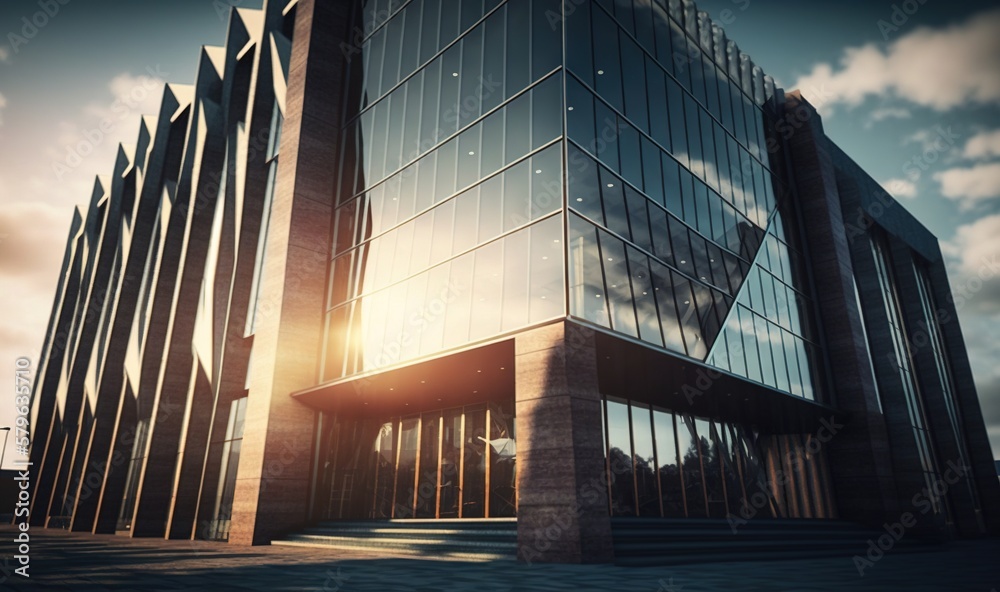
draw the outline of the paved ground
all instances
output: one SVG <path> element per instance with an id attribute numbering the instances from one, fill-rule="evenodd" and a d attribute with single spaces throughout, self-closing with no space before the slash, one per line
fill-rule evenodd
<path id="1" fill-rule="evenodd" d="M 204 542 L 137 540 L 111 536 L 78 535 L 35 528 L 31 533 L 30 580 L 5 571 L 18 565 L 12 561 L 14 529 L 2 525 L 0 535 L 0 569 L 0 590 L 92 591 L 113 590 L 159 591 L 168 590 L 246 591 L 250 590 L 405 591 L 451 591 L 502 592 L 591 590 L 623 592 L 778 591 L 872 591 L 876 590 L 997 592 L 1000 588 L 1000 540 L 952 544 L 932 552 L 889 553 L 859 577 L 850 557 L 755 563 L 721 563 L 663 568 L 626 568 L 610 566 L 519 565 L 512 562 L 464 563 L 403 558 L 376 557 L 362 553 L 335 553 L 319 549 L 271 547 L 243 548 Z"/>

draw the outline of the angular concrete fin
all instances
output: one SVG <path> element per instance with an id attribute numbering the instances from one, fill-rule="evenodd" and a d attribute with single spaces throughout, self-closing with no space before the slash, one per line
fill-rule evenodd
<path id="1" fill-rule="evenodd" d="M 263 30 L 265 12 L 260 9 L 238 8 L 234 9 L 234 15 L 239 18 L 244 29 L 253 41 L 259 41 Z"/>
<path id="2" fill-rule="evenodd" d="M 174 122 L 184 110 L 190 106 L 194 97 L 194 86 L 190 84 L 184 84 L 168 83 L 165 87 L 165 97 L 168 92 L 176 104 L 170 111 L 162 111 L 161 115 L 170 112 L 170 122 Z M 165 98 L 164 106 L 168 105 Z"/>
<path id="3" fill-rule="evenodd" d="M 93 210 L 99 206 L 110 186 L 108 182 L 108 177 L 104 175 L 95 175 L 90 204 L 90 209 Z"/>
<path id="4" fill-rule="evenodd" d="M 291 53 L 291 41 L 279 32 L 275 31 L 270 34 L 271 66 L 275 96 L 282 114 L 286 113 L 285 103 L 287 87 L 287 83 Z"/>
<path id="5" fill-rule="evenodd" d="M 116 163 L 116 171 L 121 170 L 120 176 L 123 177 L 128 174 L 134 164 L 136 145 L 133 144 L 119 143 L 116 157 L 116 161 L 122 165 L 120 170 Z"/>
<path id="6" fill-rule="evenodd" d="M 224 76 L 225 62 L 226 48 L 223 46 L 210 46 L 206 45 L 202 46 L 203 64 L 210 63 L 216 73 L 220 79 Z"/>

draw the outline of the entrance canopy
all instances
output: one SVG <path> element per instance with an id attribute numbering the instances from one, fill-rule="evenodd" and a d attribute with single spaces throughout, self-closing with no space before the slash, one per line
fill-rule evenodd
<path id="1" fill-rule="evenodd" d="M 405 414 L 477 403 L 512 400 L 514 391 L 514 340 L 511 339 L 401 367 L 337 381 L 292 394 L 300 401 L 318 410 L 348 414 Z"/>

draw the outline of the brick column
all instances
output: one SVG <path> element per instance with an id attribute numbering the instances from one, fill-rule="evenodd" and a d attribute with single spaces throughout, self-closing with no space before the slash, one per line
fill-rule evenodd
<path id="1" fill-rule="evenodd" d="M 850 248 L 841 207 L 833 163 L 825 147 L 826 140 L 819 114 L 796 93 L 789 93 L 785 106 L 786 112 L 800 114 L 787 144 L 793 180 L 796 189 L 810 265 L 814 271 L 817 306 L 826 337 L 826 349 L 833 372 L 834 400 L 830 402 L 851 415 L 844 430 L 830 442 L 828 452 L 838 507 L 841 517 L 879 528 L 885 520 L 899 518 L 888 439 L 869 359 L 862 318 L 856 302 Z"/>
<path id="2" fill-rule="evenodd" d="M 613 554 L 607 493 L 595 346 L 593 332 L 567 321 L 556 323 L 515 336 L 516 404 L 518 458 L 517 462 L 518 510 L 518 552 L 520 560 L 532 562 L 585 563 L 611 562 Z"/>
<path id="3" fill-rule="evenodd" d="M 304 525 L 309 497 L 314 412 L 290 397 L 290 393 L 315 385 L 323 333 L 326 271 L 329 263 L 330 237 L 338 142 L 341 92 L 346 61 L 337 44 L 348 35 L 349 3 L 303 0 L 297 4 L 276 187 L 272 206 L 267 249 L 264 255 L 260 298 L 273 312 L 258 318 L 253 347 L 245 428 L 236 486 L 229 542 L 239 544 L 263 544 L 278 534 Z"/>
<path id="4" fill-rule="evenodd" d="M 991 446 L 958 316 L 958 311 L 951 291 L 947 273 L 943 260 L 938 260 L 930 265 L 929 274 L 936 306 L 942 311 L 940 325 L 946 353 L 956 388 L 956 399 L 965 436 L 973 478 L 980 500 L 983 518 L 988 532 L 995 536 L 1000 535 L 1000 483 L 997 478 Z"/>

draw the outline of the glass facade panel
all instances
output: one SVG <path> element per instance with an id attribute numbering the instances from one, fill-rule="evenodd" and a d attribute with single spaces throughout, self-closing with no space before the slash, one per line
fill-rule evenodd
<path id="1" fill-rule="evenodd" d="M 609 469 L 609 490 L 612 516 L 636 516 L 635 489 L 629 415 L 629 407 L 625 401 L 607 399 L 606 404 L 607 444 L 607 460 Z"/>
<path id="2" fill-rule="evenodd" d="M 362 419 L 325 414 L 320 445 L 320 473 L 317 488 L 316 518 L 353 520 L 379 518 L 475 518 L 516 516 L 516 437 L 512 403 L 468 406 L 434 411 L 406 417 L 374 417 Z"/>
<path id="3" fill-rule="evenodd" d="M 463 486 L 461 490 L 461 517 L 478 518 L 485 517 L 486 503 L 486 467 L 488 460 L 486 452 L 487 425 L 486 420 L 486 409 L 484 405 L 465 409 L 465 426 L 463 436 L 464 451 L 463 455 L 464 463 L 462 471 L 463 477 Z"/>
<path id="4" fill-rule="evenodd" d="M 702 454 L 706 500 L 710 517 L 717 518 L 725 518 L 728 510 L 726 499 L 725 475 L 722 460 L 721 444 L 714 429 L 714 423 L 701 419 L 696 419 Z"/>
<path id="5" fill-rule="evenodd" d="M 660 488 L 662 515 L 666 517 L 685 517 L 685 500 L 675 435 L 675 419 L 674 414 L 654 408 L 653 415 L 658 475 Z"/>
<path id="6" fill-rule="evenodd" d="M 414 506 L 416 499 L 417 460 L 420 437 L 419 417 L 412 417 L 401 420 L 396 464 L 395 505 L 392 518 L 409 518 L 414 516 Z"/>
<path id="7" fill-rule="evenodd" d="M 602 416 L 605 420 L 606 453 L 612 516 L 681 517 L 727 518 L 731 515 L 750 515 L 780 518 L 835 518 L 825 455 L 811 440 L 810 434 L 762 435 L 744 426 L 677 413 L 632 401 L 606 396 Z"/>
<path id="8" fill-rule="evenodd" d="M 910 348 L 911 343 L 904 320 L 897 295 L 897 287 L 888 245 L 881 236 L 874 235 L 869 238 L 887 321 L 892 335 L 893 351 L 888 354 L 899 377 L 909 416 L 913 435 L 924 471 L 924 478 L 928 488 L 941 480 L 918 383 L 914 371 Z M 935 513 L 946 512 L 943 502 L 944 498 L 932 498 L 930 502 Z"/>
<path id="9" fill-rule="evenodd" d="M 489 404 L 489 413 L 490 435 L 487 449 L 490 465 L 489 516 L 494 518 L 515 517 L 517 500 L 516 491 L 516 427 L 511 405 Z"/>
<path id="10" fill-rule="evenodd" d="M 413 1 L 384 27 L 404 27 L 402 46 L 409 46 L 409 29 L 429 16 L 441 19 L 437 49 L 451 45 L 415 70 L 399 76 L 398 86 L 378 90 L 347 123 L 344 138 L 362 145 L 364 157 L 354 170 L 345 163 L 340 175 L 352 178 L 356 194 L 337 209 L 327 336 L 327 358 L 322 379 L 329 380 L 375 367 L 402 361 L 489 336 L 485 328 L 494 323 L 478 317 L 471 328 L 476 254 L 468 252 L 559 210 L 562 203 L 562 161 L 560 146 L 544 147 L 562 134 L 562 81 L 559 73 L 538 81 L 559 65 L 561 30 L 541 18 L 552 6 L 551 0 L 504 2 L 485 18 L 482 3 L 461 7 L 461 18 L 444 18 L 447 6 Z M 493 293 L 516 295 L 503 306 L 500 331 L 563 314 L 562 256 L 552 258 L 551 249 L 562 237 L 557 221 L 505 238 L 501 247 L 491 247 L 490 263 L 498 263 L 503 289 Z M 369 76 L 376 49 L 381 66 L 388 62 L 387 51 L 396 52 L 395 65 L 410 60 L 399 56 L 400 48 L 377 41 L 378 33 L 365 41 Z M 367 309 L 400 297 L 407 306 L 378 319 Z M 530 45 L 519 39 L 521 25 L 533 31 Z M 507 50 L 507 62 L 490 61 L 499 48 Z M 420 347 L 385 347 L 393 342 L 420 343 Z M 545 252 L 532 254 L 529 247 L 545 245 Z M 380 68 L 384 82 L 396 76 Z"/>
<path id="11" fill-rule="evenodd" d="M 704 472 L 702 461 L 702 448 L 693 417 L 685 415 L 677 415 L 677 434 L 678 450 L 680 455 L 686 504 L 686 517 L 707 517 L 708 513 L 706 501 L 705 486 L 703 478 Z"/>
<path id="12" fill-rule="evenodd" d="M 660 516 L 660 498 L 657 479 L 656 462 L 653 436 L 652 417 L 648 406 L 633 403 L 630 407 L 632 432 L 633 452 L 633 460 L 636 482 L 637 516 Z"/>
<path id="13" fill-rule="evenodd" d="M 416 359 L 567 315 L 808 399 L 820 396 L 822 355 L 814 330 L 811 289 L 799 262 L 801 255 L 789 204 L 777 204 L 770 155 L 761 149 L 769 113 L 751 94 L 749 67 L 683 3 L 586 2 L 571 7 L 555 0 L 413 1 L 396 9 L 364 39 L 363 98 L 345 120 L 343 143 L 358 147 L 361 159 L 340 163 L 343 191 L 336 210 L 323 381 Z M 769 453 L 751 451 L 762 444 L 732 426 L 620 402 L 607 404 L 606 422 L 614 514 L 720 516 L 739 506 Z M 394 463 L 397 505 L 399 477 L 412 481 L 410 511 L 483 516 L 507 512 L 512 503 L 491 495 L 504 465 L 486 445 L 479 450 L 481 473 L 466 466 L 466 488 L 457 494 L 437 491 L 433 504 L 419 498 L 420 486 L 431 478 L 418 466 L 444 473 L 457 430 L 443 414 L 434 428 L 423 417 L 418 423 L 413 465 Z M 498 440 L 514 428 L 494 423 L 505 411 L 490 407 L 462 420 L 479 424 L 483 440 Z M 399 425 L 394 453 L 404 459 L 403 428 Z M 475 445 L 465 439 L 460 454 L 467 466 Z M 572 8 L 572 18 L 550 18 Z"/>
<path id="14" fill-rule="evenodd" d="M 416 508 L 415 517 L 420 518 L 436 518 L 440 445 L 439 439 L 441 435 L 440 414 L 434 413 L 422 414 L 420 432 L 418 488 L 416 494 Z"/>

